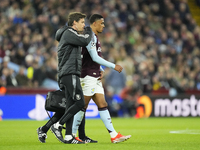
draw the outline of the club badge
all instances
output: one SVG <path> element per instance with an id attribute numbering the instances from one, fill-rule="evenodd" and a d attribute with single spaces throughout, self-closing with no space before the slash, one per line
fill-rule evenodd
<path id="1" fill-rule="evenodd" d="M 80 100 L 81 98 L 82 97 L 78 94 L 76 94 L 76 100 Z"/>

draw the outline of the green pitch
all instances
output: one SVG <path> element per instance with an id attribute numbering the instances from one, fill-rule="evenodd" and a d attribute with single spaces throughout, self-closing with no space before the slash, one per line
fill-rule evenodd
<path id="1" fill-rule="evenodd" d="M 0 121 L 0 150 L 164 150 L 200 150 L 200 118 L 152 118 L 144 119 L 122 118 L 113 118 L 112 121 L 117 132 L 121 131 L 120 132 L 125 135 L 131 134 L 133 136 L 127 141 L 122 143 L 114 144 L 111 143 L 109 134 L 105 128 L 103 123 L 100 119 L 94 120 L 86 120 L 86 127 L 87 135 L 93 139 L 98 140 L 98 144 L 74 145 L 67 145 L 59 142 L 50 131 L 48 133 L 46 143 L 39 143 L 36 130 L 40 126 L 44 125 L 47 121 L 10 120 L 6 120 Z"/>

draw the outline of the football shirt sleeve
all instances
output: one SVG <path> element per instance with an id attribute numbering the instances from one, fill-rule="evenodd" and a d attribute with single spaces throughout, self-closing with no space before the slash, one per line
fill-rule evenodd
<path id="1" fill-rule="evenodd" d="M 115 64 L 111 63 L 112 62 L 106 61 L 106 60 L 102 58 L 97 54 L 96 45 L 97 40 L 95 36 L 94 36 L 90 42 L 86 47 L 93 61 L 99 64 L 113 69 L 115 68 Z"/>

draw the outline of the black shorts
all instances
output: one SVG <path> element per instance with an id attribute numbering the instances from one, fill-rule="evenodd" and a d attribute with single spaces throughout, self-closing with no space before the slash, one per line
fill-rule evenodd
<path id="1" fill-rule="evenodd" d="M 75 101 L 83 100 L 84 102 L 84 97 L 82 89 L 80 82 L 80 78 L 76 75 L 65 75 L 67 76 L 63 76 L 60 80 L 59 86 L 62 87 L 64 87 L 66 99 L 69 100 L 71 99 Z"/>

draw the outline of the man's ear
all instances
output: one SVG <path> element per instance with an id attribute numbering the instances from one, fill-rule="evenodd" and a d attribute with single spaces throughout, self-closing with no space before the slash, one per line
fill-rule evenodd
<path id="1" fill-rule="evenodd" d="M 76 24 L 76 21 L 74 19 L 72 26 Z"/>
<path id="2" fill-rule="evenodd" d="M 94 23 L 91 25 L 96 26 L 96 22 L 92 22 Z"/>

